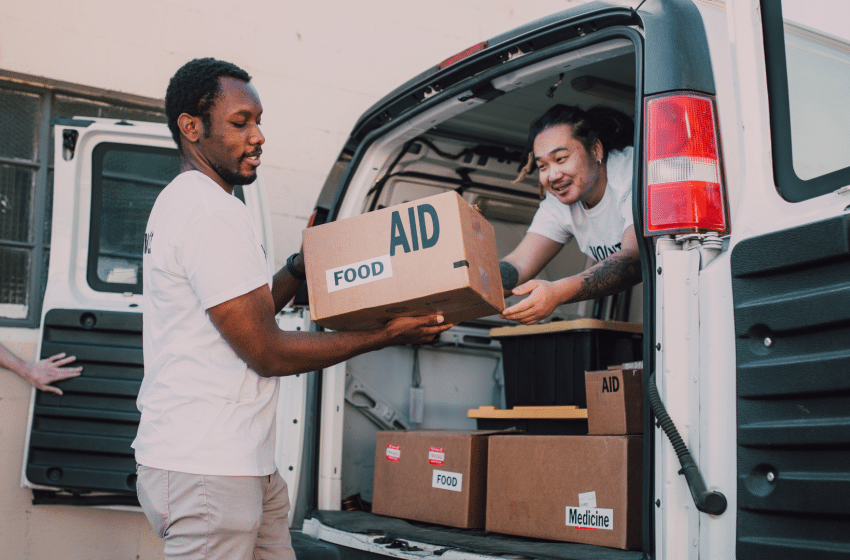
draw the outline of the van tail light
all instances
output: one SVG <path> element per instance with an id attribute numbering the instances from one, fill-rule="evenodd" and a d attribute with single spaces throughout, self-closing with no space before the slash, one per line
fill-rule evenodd
<path id="1" fill-rule="evenodd" d="M 644 235 L 649 236 L 685 232 L 707 232 L 728 233 L 727 207 L 715 106 L 712 96 L 678 92 L 646 98 L 644 111 L 645 133 L 645 222 Z"/>
<path id="2" fill-rule="evenodd" d="M 484 41 L 466 49 L 463 51 L 441 62 L 437 67 L 438 72 L 462 60 L 480 52 L 487 48 L 488 44 L 488 41 Z"/>
<path id="3" fill-rule="evenodd" d="M 325 223 L 328 214 L 328 210 L 317 206 L 312 213 L 305 227 L 308 228 Z"/>

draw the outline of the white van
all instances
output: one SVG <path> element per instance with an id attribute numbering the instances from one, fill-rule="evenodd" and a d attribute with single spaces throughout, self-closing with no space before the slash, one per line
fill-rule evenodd
<path id="1" fill-rule="evenodd" d="M 282 379 L 277 462 L 290 487 L 294 541 L 298 559 L 392 557 L 593 559 L 774 558 L 843 558 L 850 554 L 850 221 L 850 113 L 845 109 L 850 83 L 850 44 L 845 26 L 850 10 L 844 2 L 779 0 L 636 0 L 615 3 L 592 2 L 509 31 L 428 69 L 383 98 L 358 121 L 319 198 L 314 223 L 344 218 L 453 189 L 477 206 L 496 230 L 500 256 L 508 253 L 523 236 L 538 203 L 536 178 L 511 183 L 524 163 L 529 122 L 556 103 L 611 106 L 635 118 L 634 217 L 641 247 L 643 283 L 625 295 L 558 308 L 551 320 L 589 318 L 641 324 L 645 393 L 641 547 L 624 550 L 459 530 L 370 514 L 377 431 L 401 428 L 476 429 L 470 408 L 505 405 L 503 350 L 489 329 L 506 324 L 496 316 L 456 326 L 430 345 L 369 353 L 322 371 Z M 141 375 L 140 259 L 143 227 L 155 194 L 174 175 L 176 153 L 164 127 L 134 123 L 67 121 L 56 127 L 64 158 L 57 157 L 52 251 L 42 325 L 41 356 L 71 349 L 85 367 L 84 376 L 61 383 L 65 397 L 40 392 L 34 398 L 23 478 L 38 503 L 134 506 L 135 467 L 130 446 L 138 417 L 134 401 Z M 549 280 L 582 270 L 590 263 L 569 244 L 541 275 Z M 305 293 L 278 317 L 283 329 L 314 329 Z M 242 196 L 271 241 L 262 185 L 245 186 Z M 410 387 L 424 389 L 421 423 L 410 421 Z"/>

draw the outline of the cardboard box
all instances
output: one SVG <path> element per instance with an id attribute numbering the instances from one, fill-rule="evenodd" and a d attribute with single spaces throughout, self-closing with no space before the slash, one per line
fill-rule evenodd
<path id="1" fill-rule="evenodd" d="M 486 531 L 538 538 L 582 543 L 626 549 L 641 547 L 642 436 L 541 436 L 519 435 L 510 437 L 496 436 L 490 438 L 487 488 Z"/>
<path id="2" fill-rule="evenodd" d="M 376 327 L 395 317 L 441 313 L 447 322 L 456 323 L 498 313 L 504 309 L 504 299 L 493 227 L 460 196 L 452 191 L 304 230 L 303 237 L 311 317 L 314 322 L 333 330 L 356 330 Z"/>
<path id="3" fill-rule="evenodd" d="M 643 433 L 643 400 L 642 369 L 613 369 L 602 371 L 585 372 L 589 435 L 622 435 Z"/>
<path id="4" fill-rule="evenodd" d="M 484 527 L 488 442 L 491 435 L 504 432 L 474 431 L 386 431 L 377 433 L 372 513 L 464 528 L 480 529 Z"/>

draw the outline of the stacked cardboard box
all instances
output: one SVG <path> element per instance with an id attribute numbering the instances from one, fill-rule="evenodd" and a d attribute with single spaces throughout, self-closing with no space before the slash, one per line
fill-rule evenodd
<path id="1" fill-rule="evenodd" d="M 426 431 L 417 431 L 384 431 L 377 434 L 372 512 L 385 515 L 463 528 L 484 528 L 489 436 L 505 432 L 495 431 Z"/>
<path id="2" fill-rule="evenodd" d="M 590 435 L 639 435 L 643 433 L 643 397 L 642 368 L 629 368 L 587 372 L 585 375 L 588 406 L 588 427 Z"/>
<path id="3" fill-rule="evenodd" d="M 624 549 L 640 547 L 642 467 L 643 441 L 642 436 L 642 396 L 641 369 L 619 369 L 585 373 L 589 436 L 525 436 L 512 438 L 492 437 L 489 445 L 486 527 L 488 531 L 540 538 L 600 545 Z"/>
<path id="4" fill-rule="evenodd" d="M 489 449 L 486 520 L 486 531 L 539 538 L 593 544 L 625 549 L 639 547 L 641 527 L 640 518 L 642 462 L 642 438 L 631 436 L 519 436 L 491 438 Z"/>
<path id="5" fill-rule="evenodd" d="M 505 431 L 411 431 L 379 432 L 377 438 L 373 503 L 374 513 L 464 528 L 483 528 L 491 532 L 598 545 L 626 549 L 640 547 L 643 438 L 639 435 L 643 417 L 632 401 L 642 401 L 641 369 L 633 368 L 587 372 L 588 420 L 595 417 L 594 435 L 563 436 L 517 434 L 506 435 Z M 483 407 L 473 413 L 491 414 L 497 410 Z M 585 411 L 571 407 L 574 416 Z"/>

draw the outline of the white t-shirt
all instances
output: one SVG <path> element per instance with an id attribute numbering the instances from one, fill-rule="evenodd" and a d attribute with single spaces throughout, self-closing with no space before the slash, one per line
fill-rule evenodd
<path id="1" fill-rule="evenodd" d="M 528 231 L 541 235 L 560 243 L 565 244 L 575 237 L 580 249 L 584 254 L 598 262 L 620 250 L 624 231 L 633 224 L 632 209 L 633 147 L 627 147 L 623 150 L 609 152 L 607 162 L 607 184 L 601 201 L 592 208 L 588 209 L 580 202 L 568 205 L 562 203 L 549 192 L 540 204 Z"/>
<path id="2" fill-rule="evenodd" d="M 278 388 L 277 378 L 261 378 L 238 357 L 211 322 L 205 310 L 267 284 L 271 289 L 272 275 L 260 234 L 243 203 L 199 171 L 182 172 L 158 195 L 147 224 L 143 260 L 143 329 L 144 375 L 137 402 L 142 417 L 133 447 L 139 464 L 154 468 L 197 474 L 244 476 L 261 476 L 274 473 L 275 414 Z"/>

